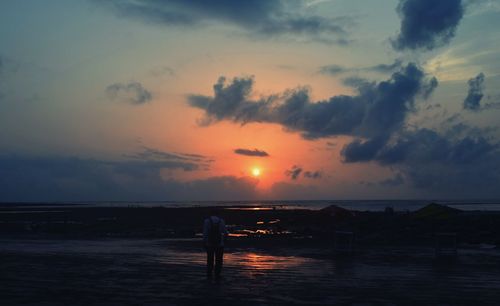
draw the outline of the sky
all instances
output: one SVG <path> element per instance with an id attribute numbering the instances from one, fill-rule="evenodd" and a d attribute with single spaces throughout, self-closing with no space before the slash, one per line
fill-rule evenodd
<path id="1" fill-rule="evenodd" d="M 0 1 L 0 201 L 175 201 L 228 200 L 412 199 L 500 199 L 500 0 L 250 0 L 246 1 L 160 0 L 25 0 Z"/>

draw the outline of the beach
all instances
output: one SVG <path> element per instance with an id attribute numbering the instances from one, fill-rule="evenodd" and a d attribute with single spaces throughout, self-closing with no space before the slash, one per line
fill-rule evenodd
<path id="1" fill-rule="evenodd" d="M 334 207 L 321 211 L 265 209 L 226 209 L 221 212 L 233 233 L 226 242 L 223 277 L 219 282 L 207 280 L 205 276 L 205 256 L 199 232 L 206 208 L 175 209 L 143 208 L 80 208 L 60 206 L 47 208 L 15 208 L 26 212 L 0 214 L 3 223 L 0 241 L 0 297 L 2 305 L 193 305 L 207 304 L 228 305 L 412 305 L 465 305 L 469 304 L 496 305 L 500 300 L 500 252 L 494 240 L 497 235 L 495 224 L 491 224 L 489 235 L 474 223 L 496 220 L 496 213 L 463 213 L 431 206 L 412 215 L 393 215 L 389 212 L 354 214 Z M 457 256 L 437 257 L 434 245 L 436 232 L 452 228 L 461 219 L 460 228 L 470 228 L 462 221 L 466 220 L 483 233 L 466 236 L 458 233 Z M 353 229 L 355 236 L 351 252 L 338 252 L 335 247 L 335 231 Z M 475 241 L 479 235 L 485 237 L 484 241 Z M 406 233 L 394 233 L 406 228 Z M 391 237 L 383 239 L 388 233 L 393 233 Z M 381 222 L 387 223 L 386 227 L 380 227 Z"/>
<path id="2" fill-rule="evenodd" d="M 313 304 L 406 305 L 410 304 L 443 305 L 462 305 L 475 303 L 494 305 L 500 300 L 500 253 L 495 250 L 461 250 L 458 260 L 449 262 L 435 261 L 433 248 L 377 248 L 360 251 L 350 257 L 335 257 L 322 248 L 306 247 L 254 247 L 250 246 L 235 248 L 228 244 L 222 281 L 206 281 L 204 270 L 204 254 L 197 241 L 183 240 L 135 240 L 105 239 L 100 240 L 25 240 L 2 240 L 0 250 L 1 267 L 0 294 L 3 305 L 196 305 L 211 303 L 225 305 L 309 305 Z"/>

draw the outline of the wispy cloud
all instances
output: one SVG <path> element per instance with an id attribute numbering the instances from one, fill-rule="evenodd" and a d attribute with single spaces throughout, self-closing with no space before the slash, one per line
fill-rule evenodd
<path id="1" fill-rule="evenodd" d="M 254 149 L 253 150 L 249 149 L 237 148 L 239 149 L 235 149 L 234 152 L 236 154 L 248 156 L 259 157 L 268 157 L 269 155 L 268 153 L 262 150 Z"/>
<path id="2" fill-rule="evenodd" d="M 296 180 L 302 172 L 303 170 L 302 168 L 296 165 L 295 165 L 290 169 L 285 171 L 285 175 L 289 177 L 293 180 Z"/>
<path id="3" fill-rule="evenodd" d="M 402 60 L 396 59 L 393 63 L 389 64 L 379 64 L 371 66 L 365 67 L 346 67 L 335 64 L 330 65 L 326 65 L 319 68 L 319 73 L 335 76 L 340 74 L 353 73 L 373 72 L 380 73 L 392 73 L 398 70 L 402 67 Z"/>
<path id="4" fill-rule="evenodd" d="M 463 103 L 463 108 L 467 110 L 478 111 L 481 107 L 481 101 L 484 95 L 483 90 L 484 85 L 483 85 L 485 77 L 483 73 L 479 73 L 476 77 L 469 79 L 467 83 L 469 87 L 467 95 Z"/>
<path id="5" fill-rule="evenodd" d="M 141 105 L 150 102 L 152 99 L 152 95 L 150 91 L 144 88 L 142 84 L 138 82 L 131 82 L 127 83 L 117 83 L 110 85 L 106 88 L 106 92 L 109 98 L 114 101 L 119 101 L 130 104 L 135 105 Z"/>
<path id="6" fill-rule="evenodd" d="M 180 0 L 160 1 L 138 0 L 111 0 L 106 2 L 100 1 L 93 1 L 98 5 L 111 10 L 121 17 L 127 17 L 143 21 L 147 23 L 170 27 L 192 27 L 216 23 L 223 23 L 232 25 L 257 37 L 275 37 L 286 36 L 293 38 L 299 36 L 323 42 L 341 44 L 347 44 L 349 40 L 346 28 L 351 22 L 350 18 L 344 16 L 327 18 L 319 15 L 312 15 L 300 12 L 308 4 L 298 1 L 268 0 L 240 1 L 219 0 L 207 1 L 184 1 Z"/>

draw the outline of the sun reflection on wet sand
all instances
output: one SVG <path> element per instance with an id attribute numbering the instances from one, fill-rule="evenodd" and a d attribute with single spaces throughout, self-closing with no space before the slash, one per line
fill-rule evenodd
<path id="1" fill-rule="evenodd" d="M 244 253 L 236 253 L 228 254 L 226 261 L 227 265 L 242 266 L 247 269 L 260 270 L 265 270 L 286 269 L 302 265 L 307 262 L 306 258 L 291 256 L 278 256 L 261 254 L 250 252 L 246 252 Z"/>
<path id="2" fill-rule="evenodd" d="M 224 266 L 229 267 L 234 267 L 239 269 L 260 271 L 275 270 L 284 270 L 298 267 L 309 264 L 313 259 L 295 256 L 279 256 L 253 252 L 233 252 L 224 254 Z M 172 252 L 170 251 L 163 254 L 159 260 L 164 263 L 191 264 L 205 265 L 205 259 L 206 261 L 204 252 Z"/>
<path id="3" fill-rule="evenodd" d="M 237 251 L 233 252 L 228 252 L 224 254 L 224 274 L 230 278 L 238 277 L 242 277 L 250 279 L 261 279 L 261 277 L 282 279 L 286 279 L 299 275 L 321 275 L 325 273 L 325 262 L 315 259 L 299 256 L 286 256 L 272 255 L 263 252 L 249 251 Z M 165 264 L 169 264 L 190 266 L 203 272 L 206 261 L 206 256 L 204 252 L 182 252 L 164 252 L 159 261 Z"/>

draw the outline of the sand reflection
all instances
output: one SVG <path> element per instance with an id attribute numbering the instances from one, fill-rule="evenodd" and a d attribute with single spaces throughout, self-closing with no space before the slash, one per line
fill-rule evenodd
<path id="1" fill-rule="evenodd" d="M 285 270 L 293 268 L 308 266 L 311 264 L 312 259 L 298 256 L 282 256 L 270 255 L 265 253 L 251 252 L 226 252 L 224 255 L 224 266 L 228 267 L 232 267 L 243 270 L 265 271 L 274 270 Z M 206 256 L 204 252 L 182 252 L 170 250 L 162 253 L 160 261 L 165 263 L 184 264 L 190 264 L 204 265 L 206 260 Z"/>
<path id="2" fill-rule="evenodd" d="M 265 270 L 288 269 L 294 267 L 300 266 L 306 263 L 307 259 L 302 257 L 290 256 L 278 256 L 252 252 L 238 252 L 236 253 L 232 253 L 226 254 L 225 259 L 225 264 L 233 266 L 238 266 L 241 268 L 256 270 Z"/>

